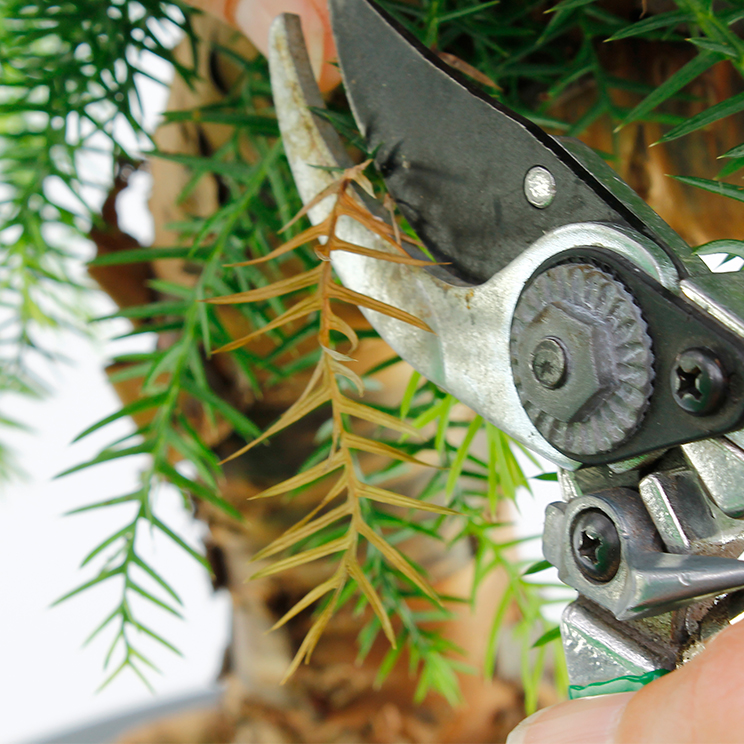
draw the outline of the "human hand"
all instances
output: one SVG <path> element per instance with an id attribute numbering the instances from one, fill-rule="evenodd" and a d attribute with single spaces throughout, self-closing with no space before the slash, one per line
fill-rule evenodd
<path id="1" fill-rule="evenodd" d="M 507 744 L 724 744 L 744 742 L 744 622 L 726 629 L 717 636 L 702 653 L 680 669 L 653 682 L 636 692 L 580 699 L 559 704 L 538 712 L 521 723 L 508 737 Z"/>
<path id="2" fill-rule="evenodd" d="M 269 28 L 274 18 L 281 13 L 292 13 L 300 16 L 311 64 L 321 91 L 328 91 L 340 83 L 340 74 L 337 68 L 330 62 L 336 58 L 335 45 L 331 30 L 329 13 L 326 0 L 187 0 L 193 5 L 223 20 L 241 30 L 264 56 L 268 51 Z"/>

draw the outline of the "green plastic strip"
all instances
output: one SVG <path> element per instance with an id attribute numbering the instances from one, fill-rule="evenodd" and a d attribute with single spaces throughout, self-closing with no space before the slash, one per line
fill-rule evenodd
<path id="1" fill-rule="evenodd" d="M 638 676 L 625 676 L 603 682 L 599 682 L 584 686 L 573 685 L 568 687 L 568 693 L 569 699 L 574 699 L 591 696 L 636 691 L 651 682 L 669 673 L 669 670 L 661 669 L 657 669 Z"/>

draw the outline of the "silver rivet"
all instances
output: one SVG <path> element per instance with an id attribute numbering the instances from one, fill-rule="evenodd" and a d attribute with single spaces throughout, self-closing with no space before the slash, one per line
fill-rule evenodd
<path id="1" fill-rule="evenodd" d="M 554 199 L 556 192 L 556 187 L 555 180 L 551 173 L 545 168 L 541 166 L 534 166 L 526 173 L 524 184 L 524 189 L 525 195 L 530 204 L 537 208 L 543 209 L 547 207 Z"/>

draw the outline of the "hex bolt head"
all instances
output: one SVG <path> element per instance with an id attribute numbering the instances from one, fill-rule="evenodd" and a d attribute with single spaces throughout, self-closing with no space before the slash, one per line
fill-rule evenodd
<path id="1" fill-rule="evenodd" d="M 721 362 L 713 352 L 704 348 L 691 348 L 682 352 L 676 357 L 671 374 L 671 386 L 675 401 L 680 408 L 695 416 L 704 416 L 715 412 L 723 402 L 727 386 L 727 379 Z"/>
<path id="2" fill-rule="evenodd" d="M 652 345 L 643 316 L 632 295 L 619 280 L 592 263 L 559 263 L 538 273 L 523 291 L 515 307 L 510 336 L 510 358 L 515 386 L 525 411 L 540 433 L 549 443 L 570 456 L 596 454 L 610 450 L 633 434 L 643 417 L 651 394 L 654 375 Z"/>
<path id="3" fill-rule="evenodd" d="M 621 543 L 615 524 L 606 514 L 598 509 L 592 508 L 579 513 L 573 523 L 571 536 L 572 550 L 574 558 L 583 575 L 594 582 L 605 583 L 611 580 L 617 572 L 621 558 Z"/>
<path id="4" fill-rule="evenodd" d="M 566 382 L 568 371 L 568 362 L 566 350 L 558 339 L 552 337 L 548 337 L 541 340 L 535 348 L 532 356 L 531 365 L 532 372 L 536 380 L 544 387 L 550 389 L 560 388 Z"/>
<path id="5" fill-rule="evenodd" d="M 556 194 L 556 185 L 555 180 L 550 171 L 541 166 L 534 166 L 527 172 L 524 182 L 524 193 L 529 203 L 536 208 L 543 209 L 549 206 Z"/>

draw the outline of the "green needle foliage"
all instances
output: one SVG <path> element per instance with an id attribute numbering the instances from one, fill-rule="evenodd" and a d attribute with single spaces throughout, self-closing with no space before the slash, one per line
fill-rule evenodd
<path id="1" fill-rule="evenodd" d="M 299 350 L 305 339 L 320 332 L 324 313 L 316 307 L 301 330 L 272 327 L 273 352 L 261 357 L 234 342 L 222 307 L 204 300 L 260 290 L 287 275 L 284 255 L 255 266 L 244 261 L 269 255 L 279 231 L 301 207 L 278 138 L 266 63 L 232 56 L 243 74 L 223 102 L 194 110 L 168 112 L 166 120 L 213 122 L 230 126 L 232 134 L 217 152 L 203 156 L 151 151 L 148 156 L 172 159 L 193 173 L 182 199 L 208 174 L 218 174 L 224 191 L 217 213 L 181 223 L 179 244 L 125 251 L 95 259 L 97 266 L 168 259 L 189 263 L 194 285 L 152 281 L 154 302 L 115 313 L 139 323 L 132 333 L 156 332 L 165 340 L 153 352 L 120 358 L 115 380 L 141 380 L 142 397 L 87 428 L 81 438 L 121 418 L 136 415 L 140 427 L 67 473 L 144 453 L 148 458 L 136 492 L 109 495 L 81 510 L 119 506 L 128 512 L 121 528 L 97 541 L 82 563 L 95 574 L 59 601 L 106 582 L 119 582 L 121 598 L 92 633 L 109 632 L 108 681 L 127 668 L 146 679 L 148 640 L 178 651 L 137 615 L 141 601 L 178 615 L 181 600 L 164 577 L 140 556 L 139 543 L 145 530 L 156 529 L 203 562 L 155 513 L 154 500 L 160 487 L 176 487 L 186 500 L 204 499 L 238 520 L 241 514 L 221 497 L 221 469 L 199 423 L 229 427 L 249 443 L 264 435 L 247 416 L 246 401 L 229 399 L 212 389 L 212 350 L 227 346 L 233 378 L 252 391 L 318 365 L 321 354 Z M 41 394 L 42 388 L 28 364 L 33 354 L 46 354 L 40 330 L 81 326 L 79 263 L 71 238 L 88 234 L 109 182 L 88 182 L 83 158 L 106 155 L 113 174 L 116 163 L 139 158 L 151 145 L 143 127 L 137 80 L 147 76 L 147 54 L 167 61 L 189 82 L 196 72 L 178 63 L 163 39 L 160 22 L 177 26 L 196 43 L 187 6 L 153 0 L 91 0 L 69 3 L 46 0 L 0 0 L 0 307 L 0 393 Z M 744 109 L 742 93 L 683 120 L 670 107 L 703 72 L 724 61 L 743 72 L 742 0 L 675 0 L 665 12 L 648 16 L 635 7 L 622 16 L 596 0 L 548 2 L 429 0 L 413 3 L 383 0 L 383 4 L 414 34 L 508 106 L 554 132 L 576 135 L 603 117 L 614 131 L 638 119 L 664 125 L 663 142 L 677 140 Z M 508 526 L 498 520 L 499 503 L 529 486 L 516 455 L 528 453 L 478 416 L 462 416 L 457 401 L 414 373 L 399 408 L 372 407 L 387 421 L 402 420 L 398 429 L 420 428 L 422 437 L 380 443 L 405 455 L 362 477 L 368 493 L 390 493 L 376 485 L 407 467 L 411 458 L 437 456 L 438 464 L 419 498 L 446 495 L 446 508 L 460 514 L 452 544 L 465 539 L 475 550 L 473 595 L 490 572 L 501 569 L 509 583 L 490 630 L 486 673 L 491 674 L 507 611 L 515 602 L 521 617 L 513 632 L 521 642 L 523 679 L 528 711 L 537 705 L 537 689 L 557 631 L 543 619 L 546 585 L 534 579 L 547 566 L 521 561 Z M 456 672 L 466 671 L 456 648 L 430 625 L 449 616 L 445 604 L 429 595 L 422 568 L 390 560 L 395 545 L 418 533 L 443 541 L 445 514 L 430 513 L 425 519 L 393 514 L 366 497 L 357 505 L 370 547 L 357 563 L 347 560 L 344 580 L 327 589 L 333 599 L 320 603 L 316 623 L 352 600 L 360 613 L 369 603 L 374 611 L 359 638 L 362 659 L 381 631 L 391 635 L 393 614 L 400 624 L 377 677 L 380 684 L 407 649 L 411 669 L 419 674 L 418 698 L 435 689 L 455 704 L 459 694 Z M 604 63 L 613 43 L 633 38 L 647 44 L 670 44 L 689 50 L 691 60 L 656 89 L 614 76 Z M 292 307 L 279 296 L 265 296 L 232 308 L 247 329 L 260 329 Z M 560 97 L 577 87 L 592 88 L 593 103 L 573 120 L 561 121 L 551 113 Z M 347 527 L 331 522 L 303 540 L 302 549 L 327 554 L 350 536 Z M 299 478 L 330 456 L 349 420 L 345 412 L 332 437 L 329 427 Z M 341 95 L 335 97 L 328 117 L 353 145 L 361 145 Z M 743 188 L 680 173 L 685 182 L 743 201 Z M 744 164 L 744 143 L 726 152 L 720 178 L 735 174 Z M 729 239 L 701 247 L 701 251 L 744 255 L 743 243 Z M 295 254 L 306 272 L 320 271 L 316 253 L 301 247 Z M 633 92 L 639 101 L 631 108 L 618 105 L 616 92 Z M 7 450 L 0 446 L 0 476 L 10 472 Z M 123 137 L 139 143 L 135 152 L 121 143 Z M 241 142 L 259 157 L 246 160 Z M 19 425 L 0 416 L 0 427 Z"/>
<path id="2" fill-rule="evenodd" d="M 218 308 L 202 301 L 217 295 L 247 291 L 248 286 L 266 284 L 266 276 L 253 266 L 227 271 L 223 265 L 244 259 L 246 247 L 260 255 L 268 250 L 270 236 L 279 229 L 281 216 L 297 206 L 296 197 L 285 190 L 290 178 L 282 156 L 281 144 L 275 136 L 266 137 L 267 124 L 255 110 L 254 99 L 267 94 L 268 84 L 264 62 L 251 63 L 244 60 L 245 75 L 240 85 L 221 107 L 212 107 L 209 113 L 215 118 L 236 111 L 244 112 L 246 124 L 236 124 L 232 138 L 210 159 L 193 158 L 189 162 L 195 169 L 191 189 L 204 174 L 219 173 L 228 195 L 220 209 L 206 220 L 195 219 L 182 226 L 184 245 L 125 251 L 100 257 L 91 263 L 100 266 L 164 259 L 187 261 L 197 278 L 192 287 L 158 280 L 150 283 L 160 297 L 155 303 L 122 309 L 114 315 L 140 321 L 133 333 L 166 331 L 175 339 L 168 347 L 116 359 L 120 369 L 111 380 L 142 379 L 142 397 L 85 430 L 81 438 L 123 416 L 150 414 L 148 423 L 105 449 L 94 459 L 71 468 L 64 475 L 110 460 L 140 454 L 148 455 L 150 463 L 141 476 L 141 490 L 93 504 L 83 510 L 131 502 L 131 518 L 121 530 L 101 541 L 83 561 L 84 566 L 95 559 L 102 564 L 98 575 L 58 600 L 62 601 L 101 582 L 119 580 L 122 588 L 121 603 L 94 632 L 94 636 L 110 624 L 116 628 L 107 663 L 118 649 L 120 659 L 105 683 L 127 667 L 139 674 L 148 662 L 134 642 L 141 633 L 173 650 L 170 644 L 138 620 L 130 598 L 135 595 L 175 615 L 180 600 L 154 567 L 145 563 L 137 551 L 137 536 L 151 526 L 173 540 L 197 560 L 209 565 L 153 513 L 153 503 L 162 484 L 170 484 L 182 493 L 186 504 L 193 498 L 209 502 L 236 520 L 242 520 L 240 512 L 220 496 L 221 471 L 217 457 L 205 442 L 196 421 L 213 426 L 224 424 L 249 441 L 261 433 L 235 402 L 218 395 L 210 385 L 211 367 L 210 348 L 227 344 L 231 339 Z M 280 380 L 284 372 L 275 366 L 273 359 L 291 350 L 300 340 L 297 334 L 276 334 L 277 354 L 263 358 L 243 349 L 235 349 L 230 355 L 236 380 L 259 395 L 258 369 Z M 256 328 L 266 324 L 271 312 L 284 309 L 280 299 L 271 300 L 238 310 L 244 323 Z M 244 139 L 262 156 L 257 162 L 247 163 L 241 155 Z M 178 459 L 192 464 L 197 477 L 189 477 L 173 463 Z M 186 398 L 194 402 L 199 411 L 186 414 L 183 403 Z M 152 152 L 150 156 L 181 160 L 178 154 Z M 154 591 L 146 590 L 138 581 L 145 575 Z M 268 131 L 274 135 L 276 122 Z M 257 134 L 252 128 L 259 121 Z"/>
<path id="3" fill-rule="evenodd" d="M 536 710 L 538 688 L 544 676 L 546 661 L 552 656 L 555 682 L 562 688 L 567 687 L 567 676 L 559 644 L 548 650 L 545 644 L 558 639 L 555 628 L 546 621 L 543 610 L 551 603 L 567 601 L 571 596 L 564 587 L 550 582 L 535 582 L 533 575 L 550 567 L 545 561 L 532 565 L 518 554 L 520 546 L 540 537 L 514 538 L 512 524 L 499 520 L 499 504 L 504 500 L 514 501 L 520 488 L 532 490 L 515 453 L 540 466 L 532 454 L 479 416 L 465 417 L 458 415 L 458 401 L 414 372 L 402 405 L 403 412 L 412 418 L 415 425 L 434 429 L 433 437 L 424 442 L 411 444 L 411 451 L 421 456 L 424 450 L 435 450 L 439 455 L 441 466 L 424 489 L 424 494 L 445 492 L 448 506 L 466 517 L 450 543 L 466 540 L 474 547 L 475 567 L 470 600 L 473 605 L 482 582 L 496 570 L 501 571 L 507 580 L 507 588 L 501 599 L 490 628 L 483 672 L 488 676 L 494 675 L 498 648 L 507 612 L 514 603 L 519 611 L 519 619 L 511 631 L 521 647 L 521 669 L 526 711 Z M 551 591 L 560 590 L 560 598 L 544 593 L 548 587 Z M 540 480 L 552 480 L 552 474 L 544 474 Z M 425 693 L 429 688 L 422 678 L 421 685 Z M 486 446 L 474 447 L 479 441 Z M 434 529 L 440 530 L 442 520 Z"/>
<path id="4" fill-rule="evenodd" d="M 114 130 L 125 126 L 135 138 L 145 138 L 136 82 L 138 76 L 151 76 L 142 68 L 144 55 L 153 54 L 176 66 L 182 76 L 192 77 L 193 71 L 178 65 L 170 50 L 163 45 L 154 21 L 171 21 L 189 32 L 189 21 L 176 4 L 147 0 L 143 3 L 107 2 L 26 3 L 20 0 L 0 1 L 0 211 L 0 328 L 0 393 L 41 394 L 45 388 L 31 370 L 33 354 L 48 354 L 38 339 L 42 330 L 84 326 L 78 278 L 82 252 L 74 236 L 87 233 L 110 183 L 107 179 L 92 184 L 81 171 L 81 158 L 104 153 L 112 175 L 115 162 L 130 158 Z M 12 473 L 7 448 L 0 443 L 0 481 Z M 15 425 L 3 417 L 0 425 Z"/>

